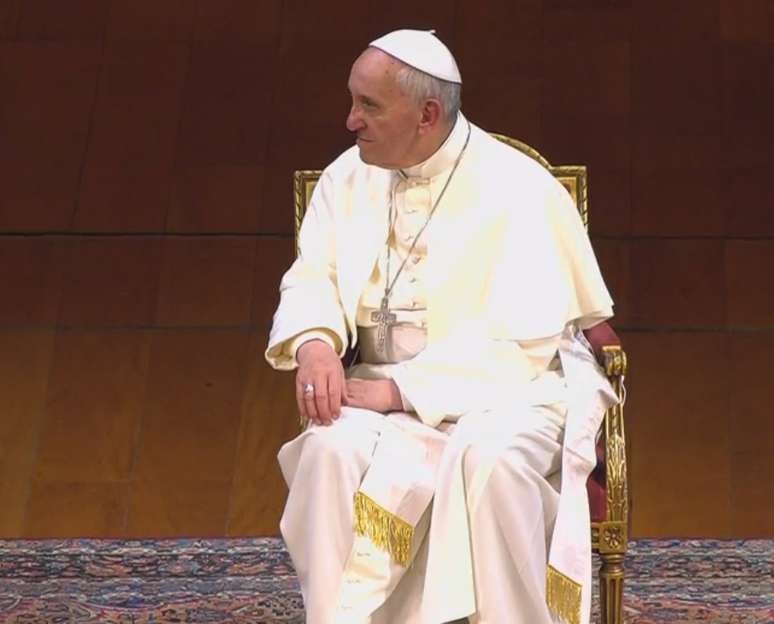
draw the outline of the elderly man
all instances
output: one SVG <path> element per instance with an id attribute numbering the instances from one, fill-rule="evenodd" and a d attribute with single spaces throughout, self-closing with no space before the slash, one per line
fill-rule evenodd
<path id="1" fill-rule="evenodd" d="M 576 209 L 567 193 L 543 167 L 471 124 L 460 112 L 461 75 L 449 50 L 430 32 L 401 30 L 377 39 L 355 60 L 348 82 L 352 105 L 346 123 L 357 143 L 324 169 L 300 231 L 298 258 L 284 277 L 266 358 L 276 369 L 296 370 L 297 407 L 309 426 L 280 450 L 279 460 L 290 491 L 280 527 L 299 576 L 309 623 L 440 623 L 468 617 L 471 623 L 588 622 L 590 582 L 589 516 L 584 482 L 594 463 L 594 438 L 604 411 L 615 399 L 580 332 L 612 316 L 612 304 Z M 348 347 L 358 350 L 357 363 L 345 371 L 341 361 Z"/>

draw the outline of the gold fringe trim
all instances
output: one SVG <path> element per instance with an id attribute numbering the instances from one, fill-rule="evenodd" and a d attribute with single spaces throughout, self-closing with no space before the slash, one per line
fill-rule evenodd
<path id="1" fill-rule="evenodd" d="M 411 546 L 414 534 L 414 528 L 408 523 L 379 505 L 368 496 L 359 491 L 355 494 L 354 503 L 354 530 L 358 534 L 369 538 L 375 546 L 389 553 L 396 562 L 405 567 L 409 565 Z"/>
<path id="2" fill-rule="evenodd" d="M 581 597 L 582 585 L 578 583 L 549 565 L 547 570 L 546 587 L 546 601 L 549 608 L 556 616 L 569 624 L 581 624 Z"/>

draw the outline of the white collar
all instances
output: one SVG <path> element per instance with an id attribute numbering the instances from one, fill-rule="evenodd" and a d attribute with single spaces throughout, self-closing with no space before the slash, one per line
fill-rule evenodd
<path id="1" fill-rule="evenodd" d="M 453 129 L 439 149 L 425 161 L 413 166 L 398 171 L 402 178 L 417 178 L 430 179 L 441 174 L 453 166 L 465 144 L 467 136 L 468 122 L 461 112 L 459 112 Z"/>

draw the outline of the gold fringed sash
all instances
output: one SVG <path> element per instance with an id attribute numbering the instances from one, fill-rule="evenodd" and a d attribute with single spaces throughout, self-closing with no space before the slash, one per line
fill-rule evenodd
<path id="1" fill-rule="evenodd" d="M 581 597 L 582 585 L 578 583 L 549 565 L 547 569 L 546 588 L 546 601 L 549 608 L 556 616 L 569 624 L 581 624 Z"/>
<path id="2" fill-rule="evenodd" d="M 411 549 L 414 533 L 414 528 L 408 523 L 379 505 L 372 499 L 363 493 L 359 491 L 355 494 L 354 503 L 354 530 L 358 534 L 369 538 L 375 546 L 389 553 L 395 562 L 405 567 L 409 565 Z"/>

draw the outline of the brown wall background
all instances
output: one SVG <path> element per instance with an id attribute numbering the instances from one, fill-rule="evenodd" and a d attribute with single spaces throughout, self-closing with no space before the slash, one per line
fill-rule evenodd
<path id="1" fill-rule="evenodd" d="M 293 256 L 290 172 L 324 165 L 351 142 L 343 125 L 348 105 L 346 79 L 351 62 L 370 39 L 396 27 L 434 27 L 457 55 L 465 79 L 464 110 L 478 125 L 522 138 L 556 163 L 586 163 L 589 167 L 593 242 L 617 303 L 616 323 L 632 362 L 627 410 L 635 536 L 774 536 L 772 470 L 774 427 L 769 400 L 774 342 L 774 199 L 769 152 L 774 136 L 774 3 L 769 0 L 536 0 L 391 2 L 263 0 L 0 0 L 0 537 L 274 534 L 285 491 L 274 459 L 278 446 L 296 432 L 291 376 L 271 372 L 261 359 L 280 276 Z"/>

